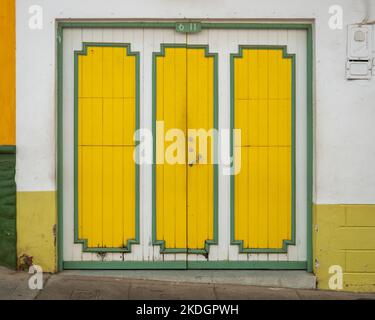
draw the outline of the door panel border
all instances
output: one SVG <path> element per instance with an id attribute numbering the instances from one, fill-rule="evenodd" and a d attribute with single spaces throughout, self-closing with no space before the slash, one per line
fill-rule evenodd
<path id="1" fill-rule="evenodd" d="M 296 125 L 295 121 L 296 99 L 296 71 L 295 58 L 296 54 L 287 52 L 287 46 L 279 45 L 238 45 L 238 53 L 232 53 L 230 56 L 230 134 L 230 153 L 231 159 L 234 159 L 234 151 L 233 130 L 235 126 L 235 95 L 234 78 L 235 74 L 234 67 L 234 59 L 243 57 L 243 49 L 253 49 L 258 50 L 262 49 L 277 50 L 282 50 L 282 57 L 286 59 L 291 59 L 291 77 L 291 109 L 291 140 L 292 144 L 291 153 L 291 185 L 292 189 L 291 196 L 291 239 L 289 240 L 284 239 L 282 243 L 282 248 L 244 248 L 244 240 L 235 240 L 235 175 L 231 175 L 230 188 L 231 195 L 230 198 L 230 229 L 231 245 L 239 245 L 239 253 L 288 253 L 288 245 L 295 245 L 296 233 L 295 187 L 296 183 L 295 179 L 296 163 L 295 159 L 296 155 L 295 151 L 296 147 L 295 138 L 295 130 Z"/>
<path id="2" fill-rule="evenodd" d="M 152 244 L 160 246 L 160 253 L 187 253 L 208 255 L 210 245 L 217 245 L 218 241 L 218 166 L 216 162 L 213 164 L 214 168 L 213 183 L 213 239 L 205 240 L 205 249 L 173 248 L 165 248 L 165 240 L 156 240 L 156 157 L 156 101 L 157 103 L 156 88 L 157 81 L 156 74 L 156 57 L 165 57 L 165 49 L 170 48 L 187 48 L 205 49 L 205 57 L 214 57 L 214 70 L 213 68 L 214 84 L 213 115 L 214 129 L 218 129 L 218 57 L 217 53 L 210 53 L 208 45 L 171 44 L 165 43 L 161 43 L 159 52 L 153 52 L 152 57 L 152 117 L 153 145 L 152 183 Z M 218 152 L 218 148 L 217 137 L 214 137 L 214 156 L 217 160 Z"/>
<path id="3" fill-rule="evenodd" d="M 56 88 L 57 96 L 56 104 L 57 112 L 57 146 L 56 150 L 57 164 L 57 269 L 61 271 L 68 268 L 80 269 L 92 265 L 91 269 L 179 269 L 168 262 L 157 263 L 143 262 L 137 262 L 137 266 L 132 262 L 121 262 L 121 266 L 116 262 L 82 262 L 63 261 L 63 171 L 63 57 L 63 30 L 70 28 L 166 28 L 175 29 L 177 22 L 192 22 L 188 19 L 181 19 L 174 22 L 151 22 L 139 21 L 115 22 L 61 21 L 57 22 L 56 38 L 57 80 Z M 219 269 L 227 268 L 236 269 L 304 269 L 311 273 L 313 269 L 312 234 L 312 212 L 313 190 L 313 142 L 313 27 L 313 23 L 257 23 L 235 22 L 206 22 L 201 23 L 202 29 L 235 29 L 248 30 L 252 29 L 263 30 L 305 30 L 307 34 L 306 40 L 307 58 L 306 72 L 307 82 L 307 121 L 306 125 L 307 139 L 307 146 L 306 150 L 307 158 L 307 227 L 307 262 L 282 261 L 252 262 L 230 261 L 216 262 L 220 264 Z M 207 269 L 215 269 L 214 262 L 204 262 Z M 192 262 L 187 262 L 193 266 Z"/>
<path id="4" fill-rule="evenodd" d="M 107 252 L 115 252 L 126 253 L 131 252 L 131 248 L 133 244 L 139 244 L 140 225 L 139 198 L 139 164 L 135 163 L 135 239 L 127 239 L 126 244 L 123 248 L 94 247 L 88 248 L 88 239 L 79 239 L 78 232 L 79 219 L 78 216 L 78 136 L 78 117 L 79 113 L 78 108 L 79 89 L 78 74 L 78 56 L 87 55 L 87 49 L 90 47 L 102 47 L 125 48 L 127 49 L 127 56 L 135 56 L 135 132 L 140 128 L 140 98 L 139 94 L 140 90 L 140 57 L 139 52 L 131 50 L 131 44 L 129 43 L 93 42 L 82 42 L 82 49 L 74 51 L 74 244 L 82 244 L 82 252 L 92 252 L 96 253 Z M 137 147 L 140 141 L 135 141 L 134 147 L 137 151 Z"/>

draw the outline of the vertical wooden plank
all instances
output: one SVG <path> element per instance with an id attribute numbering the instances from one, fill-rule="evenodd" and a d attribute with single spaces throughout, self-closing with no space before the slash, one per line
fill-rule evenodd
<path id="1" fill-rule="evenodd" d="M 136 94 L 135 85 L 136 80 L 134 76 L 134 72 L 128 72 L 131 70 L 135 70 L 135 66 L 136 60 L 135 56 L 131 56 L 127 55 L 128 48 L 125 48 L 123 49 L 126 54 L 124 58 L 123 71 L 124 82 L 124 86 L 123 97 L 126 98 L 135 98 L 135 92 Z"/>
<path id="2" fill-rule="evenodd" d="M 102 50 L 102 73 L 103 81 L 102 79 L 103 87 L 103 98 L 112 98 L 113 96 L 114 76 L 113 71 L 116 69 L 118 61 L 114 58 L 114 51 L 117 50 L 117 51 L 123 49 L 121 48 L 103 47 Z M 119 60 L 122 61 L 122 59 Z M 110 30 L 105 30 L 108 31 Z"/>
<path id="3" fill-rule="evenodd" d="M 201 157 L 196 168 L 199 176 L 202 181 L 206 181 L 206 183 L 198 183 L 195 187 L 195 191 L 198 195 L 197 228 L 197 248 L 203 248 L 206 239 L 208 240 L 208 231 L 213 226 L 208 224 L 209 220 L 209 216 L 212 216 L 213 212 L 209 210 L 209 203 L 212 203 L 213 197 L 209 197 L 208 189 L 212 184 L 212 180 L 208 180 L 210 167 L 213 166 L 207 161 L 209 160 L 207 152 L 209 148 L 210 140 L 208 135 L 206 141 L 204 135 L 199 138 L 197 149 L 197 156 Z M 212 120 L 213 106 L 208 104 L 208 97 L 213 95 L 213 91 L 209 92 L 208 87 L 209 82 L 212 81 L 212 73 L 208 76 L 208 65 L 212 59 L 204 56 L 204 49 L 197 49 L 196 52 L 198 59 L 197 77 L 196 81 L 198 85 L 198 105 L 198 112 L 193 116 L 197 118 L 197 130 L 201 128 L 207 131 L 213 128 L 213 122 Z"/>
<path id="4" fill-rule="evenodd" d="M 260 127 L 260 120 L 259 122 L 260 114 L 260 109 L 259 105 L 260 105 L 259 101 L 256 99 L 251 99 L 247 101 L 243 101 L 243 104 L 247 104 L 248 113 L 247 116 L 247 127 L 245 132 L 248 132 L 248 138 L 247 145 L 244 141 L 243 145 L 248 146 L 256 146 L 260 145 L 261 138 L 260 137 L 261 132 Z M 258 82 L 254 78 L 254 80 L 250 82 L 254 83 L 253 82 L 257 83 Z M 243 135 L 244 139 L 246 136 Z"/>
<path id="5" fill-rule="evenodd" d="M 123 48 L 112 48 L 112 53 L 114 62 L 112 65 L 112 76 L 113 78 L 111 82 L 111 98 L 124 98 L 124 80 L 125 76 L 124 72 L 128 72 L 130 77 L 135 75 L 129 71 L 133 69 L 125 69 L 125 60 L 126 50 Z"/>
<path id="6" fill-rule="evenodd" d="M 104 98 L 102 101 L 102 141 L 103 145 L 110 146 L 112 146 L 114 138 L 115 138 L 113 130 L 114 126 L 114 121 L 115 119 L 113 113 L 114 107 L 114 103 L 115 103 L 114 99 L 108 98 Z"/>
<path id="7" fill-rule="evenodd" d="M 280 99 L 278 103 L 278 124 L 277 126 L 278 130 L 277 134 L 278 138 L 278 144 L 281 146 L 291 146 L 292 142 L 292 115 L 291 100 Z"/>
<path id="8" fill-rule="evenodd" d="M 267 143 L 269 160 L 268 161 L 268 247 L 276 249 L 278 248 L 282 248 L 282 239 L 280 239 L 279 228 L 279 217 L 281 213 L 279 210 L 279 194 L 278 165 L 279 160 L 277 147 L 273 147 L 274 143 L 273 139 L 277 141 L 274 132 L 277 132 L 278 116 L 278 108 L 277 108 L 279 96 L 279 84 L 278 69 L 279 61 L 282 59 L 281 50 L 268 50 L 268 87 L 269 85 L 268 94 L 268 124 L 267 128 L 268 134 L 268 139 Z M 274 255 L 268 255 L 269 260 L 278 257 Z"/>
<path id="9" fill-rule="evenodd" d="M 123 244 L 125 244 L 128 239 L 135 239 L 135 186 L 135 167 L 133 159 L 134 146 L 125 146 L 124 149 L 124 157 L 123 161 L 124 169 L 124 179 L 123 177 L 124 185 L 124 191 L 123 195 L 124 199 L 124 233 Z"/>
<path id="10" fill-rule="evenodd" d="M 241 162 L 242 162 L 241 167 L 241 171 L 238 176 L 239 180 L 238 186 L 238 190 L 240 201 L 239 201 L 237 222 L 238 226 L 238 235 L 237 239 L 243 239 L 244 248 L 249 246 L 249 230 L 248 226 L 249 212 L 249 168 L 249 147 L 242 147 Z"/>
<path id="11" fill-rule="evenodd" d="M 75 192 L 78 192 L 79 197 L 78 198 L 78 214 L 78 226 L 75 227 L 78 228 L 78 237 L 79 239 L 83 239 L 84 237 L 83 233 L 84 229 L 83 227 L 84 223 L 83 217 L 85 213 L 83 201 L 83 187 L 84 189 L 83 182 L 84 184 L 83 175 L 84 164 L 83 151 L 83 147 L 79 145 L 78 150 L 78 190 Z"/>
<path id="12" fill-rule="evenodd" d="M 176 90 L 177 90 L 176 86 L 180 85 L 181 78 L 177 77 L 175 66 L 175 49 L 167 48 L 165 51 L 165 57 L 159 59 L 164 59 L 164 83 L 163 87 L 164 93 L 164 111 L 165 131 L 176 127 L 175 115 L 177 106 L 175 99 Z M 163 184 L 164 192 L 164 238 L 166 247 L 175 248 L 175 230 L 176 190 L 176 177 L 175 166 L 165 162 L 164 167 L 164 186 Z M 171 145 L 170 141 L 165 143 L 166 148 Z"/>
<path id="13" fill-rule="evenodd" d="M 93 229 L 92 225 L 93 221 L 93 210 L 92 208 L 93 204 L 91 200 L 92 199 L 93 187 L 92 170 L 93 172 L 91 159 L 92 157 L 92 149 L 87 147 L 81 146 L 83 147 L 79 147 L 79 150 L 82 155 L 82 160 L 85 164 L 82 169 L 82 180 L 79 184 L 79 189 L 83 190 L 84 187 L 85 192 L 79 195 L 82 200 L 82 205 L 83 209 L 82 214 L 82 235 L 83 239 L 88 239 L 88 245 L 92 247 L 92 239 Z"/>
<path id="14" fill-rule="evenodd" d="M 268 248 L 268 225 L 269 221 L 268 212 L 269 212 L 268 207 L 268 148 L 261 147 L 257 150 L 259 150 L 259 165 L 257 169 L 259 172 L 259 248 Z"/>
<path id="15" fill-rule="evenodd" d="M 241 146 L 249 146 L 253 138 L 257 131 L 256 127 L 249 130 L 249 121 L 253 123 L 253 118 L 250 114 L 251 109 L 249 105 L 253 102 L 245 99 L 236 99 L 235 104 L 236 111 L 235 114 L 235 128 L 241 130 Z"/>
<path id="16" fill-rule="evenodd" d="M 259 81 L 255 81 L 258 77 L 259 55 L 259 50 L 246 50 L 247 54 L 248 66 L 247 64 L 249 78 L 252 78 L 248 81 L 249 91 L 249 100 L 255 100 L 259 98 Z"/>
<path id="17" fill-rule="evenodd" d="M 249 203 L 249 218 L 248 222 L 249 234 L 249 246 L 253 248 L 259 248 L 259 217 L 260 213 L 259 206 L 259 169 L 259 148 L 255 147 L 251 147 L 245 148 L 244 152 L 249 152 L 249 163 L 247 168 L 245 169 L 249 171 L 248 177 L 249 181 L 249 197 L 248 195 Z"/>
<path id="18" fill-rule="evenodd" d="M 164 147 L 160 146 L 161 141 L 157 140 L 156 143 L 156 160 L 157 162 L 155 171 L 156 177 L 156 184 L 154 192 L 156 192 L 156 210 L 157 214 L 156 221 L 156 239 L 164 239 L 164 220 L 166 219 L 164 213 L 164 176 L 165 174 L 164 169 L 164 165 L 159 162 L 164 162 L 165 159 L 164 154 Z M 156 60 L 156 91 L 157 89 L 156 96 L 156 121 L 164 121 L 164 60 L 159 56 Z M 164 133 L 160 135 L 160 139 L 164 139 Z M 159 135 L 157 133 L 155 139 L 158 139 Z"/>
<path id="19" fill-rule="evenodd" d="M 82 118 L 78 120 L 81 125 L 79 129 L 79 136 L 81 137 L 80 141 L 81 145 L 102 145 L 102 132 L 103 128 L 102 117 L 102 99 L 94 98 L 80 98 L 78 107 L 81 111 L 80 114 Z"/>
<path id="20" fill-rule="evenodd" d="M 134 115 L 134 110 L 131 110 L 131 108 L 125 106 L 125 102 L 121 99 L 117 98 L 113 98 L 111 104 L 112 125 L 111 129 L 112 133 L 112 140 L 111 144 L 115 147 L 116 146 L 121 146 L 125 144 L 124 133 L 125 129 L 124 124 L 124 119 L 127 115 L 127 111 Z M 135 109 L 135 105 L 133 100 L 132 108 Z M 132 128 L 134 129 L 134 122 L 133 120 Z M 106 103 L 106 99 L 104 99 L 104 104 Z"/>
<path id="21" fill-rule="evenodd" d="M 267 99 L 262 99 L 258 101 L 258 143 L 257 145 L 261 147 L 263 146 L 264 147 L 269 145 L 269 140 L 268 136 L 269 130 L 269 114 L 268 110 L 269 106 L 269 100 Z"/>
<path id="22" fill-rule="evenodd" d="M 123 141 L 124 145 L 131 146 L 135 144 L 134 142 L 135 122 L 135 98 L 124 98 L 123 101 L 123 125 L 122 123 L 123 131 Z M 133 77 L 135 74 L 135 69 L 131 69 L 127 72 L 133 74 Z M 119 99 L 114 99 L 117 100 Z"/>
<path id="23" fill-rule="evenodd" d="M 268 93 L 269 89 L 268 82 L 268 58 L 269 50 L 265 49 L 259 49 L 258 52 L 258 67 L 257 80 L 259 84 L 258 88 L 259 96 L 258 98 L 261 99 L 267 100 L 268 98 Z"/>
<path id="24" fill-rule="evenodd" d="M 246 49 L 243 53 L 243 59 L 236 59 L 236 62 L 234 67 L 235 69 L 235 81 L 238 85 L 235 86 L 235 93 L 236 99 L 248 99 L 249 77 L 249 72 L 247 62 L 248 51 Z"/>
<path id="25" fill-rule="evenodd" d="M 307 31 L 301 30 L 297 32 L 297 41 L 298 46 L 296 51 L 295 62 L 295 87 L 296 100 L 295 129 L 295 147 L 296 161 L 295 165 L 296 193 L 296 243 L 300 243 L 297 247 L 295 258 L 302 261 L 311 258 L 308 252 L 308 246 L 311 250 L 311 243 L 308 244 L 306 233 L 309 235 L 313 230 L 307 231 L 307 226 L 312 229 L 310 217 L 308 215 L 307 209 L 311 204 L 305 202 L 310 200 L 308 193 L 312 187 L 307 184 L 313 182 L 308 180 L 309 165 L 314 161 L 307 157 L 313 157 L 313 153 L 305 152 L 306 148 L 306 142 L 311 138 L 307 137 L 306 123 L 309 128 L 309 121 L 314 121 L 308 118 L 309 115 L 313 116 L 306 105 L 306 97 L 309 95 L 307 91 L 308 86 L 307 82 L 308 74 L 307 77 L 305 73 L 307 62 Z M 310 260 L 308 266 L 313 262 Z M 308 195 L 306 199 L 304 195 Z"/>
<path id="26" fill-rule="evenodd" d="M 174 166 L 175 176 L 175 189 L 174 193 L 175 199 L 174 225 L 175 233 L 175 244 L 176 248 L 186 248 L 186 217 L 187 213 L 186 202 L 186 166 L 184 162 L 183 164 L 178 164 Z M 186 109 L 186 99 L 187 94 L 186 89 L 187 67 L 186 63 L 187 59 L 187 52 L 186 48 L 177 48 L 175 51 L 174 72 L 177 77 L 176 89 L 174 98 L 175 104 L 173 112 L 175 113 L 174 118 L 175 124 L 175 128 L 182 130 L 184 134 L 183 139 L 186 137 Z M 184 154 L 185 154 L 185 140 L 184 140 L 182 145 L 180 146 Z M 184 161 L 186 158 L 186 154 L 184 158 Z"/>
<path id="27" fill-rule="evenodd" d="M 102 230 L 103 234 L 103 247 L 113 247 L 113 223 L 114 215 L 119 214 L 119 212 L 114 212 L 113 186 L 113 182 L 114 174 L 118 174 L 113 162 L 113 147 L 109 146 L 105 146 L 102 148 L 103 156 L 103 175 L 102 179 L 103 187 L 102 191 L 103 205 L 102 204 L 103 210 Z"/>
<path id="28" fill-rule="evenodd" d="M 63 149 L 64 177 L 63 193 L 64 197 L 64 204 L 62 213 L 64 217 L 63 222 L 63 259 L 67 261 L 81 260 L 81 244 L 74 244 L 74 229 L 78 227 L 78 233 L 82 235 L 82 221 L 78 221 L 78 226 L 74 226 L 75 218 L 72 212 L 74 212 L 74 195 L 75 191 L 74 184 L 74 158 L 73 154 L 74 150 L 74 91 L 75 83 L 71 80 L 74 76 L 74 50 L 81 50 L 82 42 L 81 35 L 82 37 L 81 29 L 65 30 L 63 39 L 64 43 L 63 47 L 64 65 L 63 75 L 64 99 L 66 103 L 64 106 L 62 114 L 64 144 Z M 82 159 L 78 159 L 78 163 L 82 163 Z M 82 205 L 82 198 L 78 205 Z"/>
<path id="29" fill-rule="evenodd" d="M 116 172 L 113 175 L 112 195 L 113 205 L 112 231 L 113 247 L 121 248 L 123 246 L 124 232 L 124 215 L 125 209 L 124 198 L 123 194 L 124 194 L 125 177 L 124 170 L 124 148 L 119 146 L 112 148 L 113 164 L 113 172 Z"/>
<path id="30" fill-rule="evenodd" d="M 117 62 L 114 56 L 114 51 L 119 48 L 107 47 L 103 47 L 103 64 L 102 68 L 103 78 L 103 97 L 102 101 L 103 107 L 103 120 L 103 149 L 103 188 L 102 192 L 103 202 L 103 210 L 102 214 L 103 218 L 102 226 L 103 232 L 103 248 L 111 248 L 115 247 L 114 242 L 115 235 L 113 225 L 116 216 L 122 213 L 117 211 L 114 196 L 114 180 L 118 173 L 114 161 L 114 149 L 112 146 L 116 137 L 114 132 L 115 122 L 114 108 L 115 102 L 112 98 L 113 94 L 114 78 L 113 72 L 118 61 Z M 111 29 L 103 30 L 103 41 L 108 42 L 113 42 L 113 34 Z M 112 261 L 113 257 L 113 253 L 108 252 L 103 259 L 106 261 Z"/>
<path id="31" fill-rule="evenodd" d="M 187 72 L 187 107 L 188 129 L 195 129 L 199 128 L 199 119 L 200 113 L 198 116 L 199 104 L 199 85 L 198 81 L 199 73 L 199 56 L 197 51 L 192 49 L 188 49 Z M 188 195 L 187 193 L 188 201 L 187 224 L 188 232 L 188 247 L 194 249 L 198 248 L 198 236 L 197 238 L 198 227 L 199 201 L 200 185 L 199 180 L 203 177 L 198 177 L 199 171 L 197 163 L 187 168 L 188 172 Z M 195 163 L 198 155 L 198 137 L 188 136 L 188 159 L 189 163 Z"/>
<path id="32" fill-rule="evenodd" d="M 103 47 L 89 47 L 87 50 L 87 55 L 82 57 L 82 72 L 85 76 L 85 79 L 82 84 L 82 97 L 103 97 L 103 63 Z"/>
<path id="33" fill-rule="evenodd" d="M 268 234 L 268 246 L 271 248 L 282 248 L 282 238 L 280 238 L 281 234 L 279 234 L 279 218 L 282 213 L 279 209 L 279 190 L 280 182 L 278 178 L 279 174 L 279 169 L 285 170 L 284 168 L 280 168 L 279 165 L 278 147 L 271 147 L 267 149 L 269 153 L 268 174 Z"/>
<path id="34" fill-rule="evenodd" d="M 103 146 L 96 146 L 94 147 L 89 147 L 91 150 L 91 157 L 88 161 L 92 162 L 92 171 L 90 172 L 92 177 L 92 198 L 90 199 L 92 203 L 92 241 L 93 247 L 102 247 L 103 243 Z"/>

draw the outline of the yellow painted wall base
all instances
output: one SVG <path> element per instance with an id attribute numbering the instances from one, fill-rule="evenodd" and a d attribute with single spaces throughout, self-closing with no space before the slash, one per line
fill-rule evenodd
<path id="1" fill-rule="evenodd" d="M 24 254 L 33 257 L 33 263 L 42 267 L 44 272 L 56 272 L 56 239 L 55 235 L 57 214 L 56 207 L 56 192 L 51 191 L 45 192 L 17 192 L 17 252 L 18 258 Z"/>
<path id="2" fill-rule="evenodd" d="M 350 291 L 375 292 L 375 205 L 315 205 L 314 210 L 314 259 L 315 263 L 314 270 L 317 277 L 319 289 L 329 289 L 329 279 L 333 274 L 328 273 L 330 266 L 335 265 L 341 266 L 343 271 L 343 291 Z"/>

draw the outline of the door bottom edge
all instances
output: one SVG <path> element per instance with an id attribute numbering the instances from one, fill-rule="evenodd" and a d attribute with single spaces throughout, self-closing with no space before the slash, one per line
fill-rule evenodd
<path id="1" fill-rule="evenodd" d="M 168 262 L 160 261 L 117 261 L 63 261 L 63 270 L 96 270 L 94 269 L 103 270 L 147 270 L 167 269 L 171 270 L 192 269 L 219 269 L 226 270 L 224 269 L 241 270 L 251 269 L 266 270 L 307 270 L 307 261 L 207 261 L 166 261 Z"/>

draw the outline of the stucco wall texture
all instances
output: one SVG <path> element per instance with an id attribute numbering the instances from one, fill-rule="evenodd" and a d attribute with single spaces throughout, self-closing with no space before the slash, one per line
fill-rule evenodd
<path id="1" fill-rule="evenodd" d="M 151 20 L 188 18 L 195 19 L 224 19 L 230 21 L 294 22 L 301 21 L 313 24 L 314 32 L 314 205 L 314 262 L 319 288 L 328 288 L 329 266 L 333 264 L 341 264 L 344 271 L 344 290 L 361 291 L 375 291 L 375 245 L 374 241 L 375 193 L 375 168 L 373 164 L 375 157 L 375 127 L 372 122 L 375 117 L 375 80 L 347 81 L 345 75 L 347 25 L 373 19 L 375 3 L 371 1 L 338 0 L 334 1 L 287 0 L 282 2 L 275 0 L 265 0 L 261 2 L 253 0 L 222 0 L 219 5 L 216 1 L 205 0 L 199 1 L 139 0 L 135 6 L 133 1 L 113 0 L 101 1 L 67 0 L 63 2 L 41 0 L 37 3 L 43 8 L 43 29 L 31 30 L 28 25 L 29 7 L 35 4 L 33 0 L 17 1 L 17 127 L 17 172 L 16 177 L 18 192 L 18 255 L 25 253 L 34 255 L 35 260 L 50 272 L 56 270 L 55 240 L 53 230 L 56 223 L 56 107 L 56 41 L 55 36 L 57 19 L 123 19 Z M 329 8 L 333 5 L 340 5 L 343 9 L 343 29 L 329 29 Z"/>

